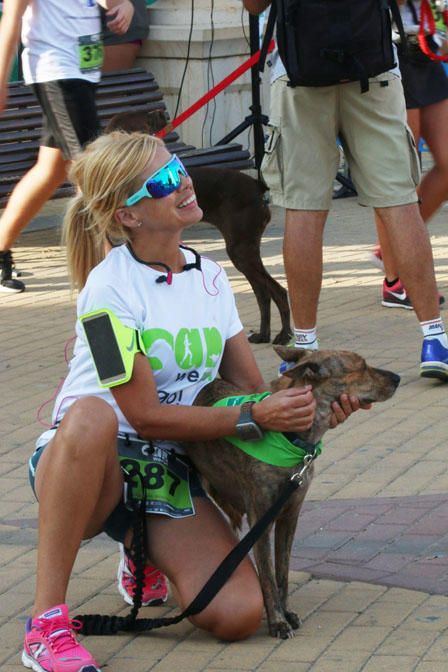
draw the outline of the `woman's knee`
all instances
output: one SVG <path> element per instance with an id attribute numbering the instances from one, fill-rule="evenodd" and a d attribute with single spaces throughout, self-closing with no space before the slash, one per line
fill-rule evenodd
<path id="1" fill-rule="evenodd" d="M 115 442 L 118 430 L 118 424 L 115 412 L 109 404 L 98 397 L 86 397 L 76 401 L 66 413 L 58 429 L 57 433 L 59 442 L 70 447 L 71 457 L 75 459 L 86 452 L 92 453 L 92 445 L 95 449 L 95 453 L 99 455 L 101 447 L 108 451 L 115 447 Z"/>
<path id="2" fill-rule="evenodd" d="M 257 631 L 262 620 L 264 607 L 261 591 L 258 586 L 251 590 L 242 590 L 226 596 L 225 599 L 215 599 L 204 612 L 191 619 L 197 627 L 205 630 L 218 639 L 224 641 L 234 641 L 246 639 Z"/>

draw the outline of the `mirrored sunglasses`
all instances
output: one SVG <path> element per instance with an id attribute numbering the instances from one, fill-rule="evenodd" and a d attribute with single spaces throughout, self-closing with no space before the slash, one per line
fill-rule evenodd
<path id="1" fill-rule="evenodd" d="M 188 173 L 184 165 L 176 155 L 173 155 L 167 163 L 146 179 L 142 187 L 135 193 L 127 198 L 124 206 L 129 206 L 133 205 L 144 198 L 153 198 L 157 199 L 164 198 L 178 189 L 181 183 L 181 176 L 188 177 Z"/>

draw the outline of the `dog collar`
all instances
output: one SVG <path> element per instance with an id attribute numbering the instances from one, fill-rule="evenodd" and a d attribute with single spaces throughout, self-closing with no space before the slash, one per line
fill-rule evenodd
<path id="1" fill-rule="evenodd" d="M 305 457 L 310 455 L 316 458 L 322 451 L 322 441 L 313 444 L 302 439 L 295 433 L 285 433 L 270 431 L 265 431 L 262 439 L 255 441 L 244 441 L 234 436 L 225 437 L 227 441 L 252 457 L 273 466 L 288 468 L 304 463 Z M 270 391 L 258 394 L 243 395 L 227 397 L 216 402 L 213 406 L 218 407 L 239 406 L 248 401 L 258 402 L 270 395 Z"/>

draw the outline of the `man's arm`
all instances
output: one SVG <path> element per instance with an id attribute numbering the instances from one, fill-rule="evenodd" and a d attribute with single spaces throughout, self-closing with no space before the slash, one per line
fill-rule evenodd
<path id="1" fill-rule="evenodd" d="M 0 25 L 0 112 L 2 112 L 6 104 L 8 89 L 8 82 L 12 63 L 20 37 L 22 17 L 30 0 L 3 0 L 3 13 Z"/>
<path id="2" fill-rule="evenodd" d="M 257 15 L 261 13 L 271 4 L 272 0 L 243 0 L 243 4 L 245 8 L 248 12 L 252 14 Z"/>

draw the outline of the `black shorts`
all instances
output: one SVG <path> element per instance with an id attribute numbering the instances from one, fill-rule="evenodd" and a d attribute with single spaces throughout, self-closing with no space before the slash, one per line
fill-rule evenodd
<path id="1" fill-rule="evenodd" d="M 400 57 L 400 68 L 406 104 L 406 109 L 419 109 L 442 101 L 448 98 L 448 78 L 443 65 L 439 62 L 429 60 L 416 63 L 411 62 L 404 57 Z"/>
<path id="2" fill-rule="evenodd" d="M 80 79 L 66 79 L 33 84 L 33 88 L 41 106 L 43 114 L 43 122 L 42 135 L 40 145 L 60 149 L 65 159 L 72 159 L 86 143 L 92 140 L 99 135 L 100 127 L 95 100 L 96 85 L 86 80 Z"/>

